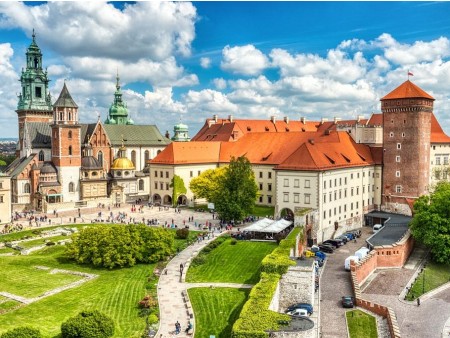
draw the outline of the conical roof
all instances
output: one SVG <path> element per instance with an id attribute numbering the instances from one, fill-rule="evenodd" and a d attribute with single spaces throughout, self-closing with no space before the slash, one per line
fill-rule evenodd
<path id="1" fill-rule="evenodd" d="M 74 108 L 78 108 L 77 104 L 75 103 L 70 94 L 68 90 L 65 82 L 64 81 L 64 85 L 59 97 L 53 106 L 56 107 L 63 107 Z"/>
<path id="2" fill-rule="evenodd" d="M 383 100 L 393 99 L 414 98 L 425 98 L 429 99 L 434 100 L 434 98 L 409 80 L 407 80 L 398 87 L 382 98 L 380 99 Z"/>

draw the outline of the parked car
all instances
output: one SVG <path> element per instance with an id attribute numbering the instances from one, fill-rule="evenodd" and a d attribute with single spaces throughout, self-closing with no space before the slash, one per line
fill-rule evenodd
<path id="1" fill-rule="evenodd" d="M 340 240 L 334 239 L 330 239 L 325 241 L 321 244 L 329 244 L 336 248 L 337 248 L 343 245 L 343 242 Z"/>
<path id="2" fill-rule="evenodd" d="M 370 251 L 368 248 L 364 247 L 361 248 L 354 253 L 354 256 L 356 256 L 361 260 L 365 257 L 367 256 Z"/>
<path id="3" fill-rule="evenodd" d="M 322 267 L 324 263 L 324 259 L 322 259 L 317 256 L 316 256 L 315 260 L 320 268 L 321 267 Z"/>
<path id="4" fill-rule="evenodd" d="M 357 236 L 353 233 L 351 232 L 348 232 L 344 233 L 344 235 L 345 236 L 350 240 L 354 240 L 356 237 Z"/>
<path id="5" fill-rule="evenodd" d="M 350 271 L 350 262 L 353 261 L 357 263 L 359 262 L 359 257 L 354 255 L 350 256 L 345 259 L 344 265 L 344 268 L 345 270 Z"/>
<path id="6" fill-rule="evenodd" d="M 308 314 L 312 314 L 313 312 L 313 307 L 311 304 L 307 303 L 297 303 L 292 305 L 287 308 L 286 313 L 290 312 L 297 309 L 302 309 L 306 310 Z"/>
<path id="7" fill-rule="evenodd" d="M 302 308 L 298 308 L 291 311 L 289 311 L 285 314 L 287 314 L 294 317 L 307 317 L 308 315 L 308 314 L 307 310 Z"/>
<path id="8" fill-rule="evenodd" d="M 326 253 L 333 253 L 334 251 L 334 247 L 326 245 L 321 245 L 323 244 L 319 245 L 320 250 Z"/>
<path id="9" fill-rule="evenodd" d="M 317 252 L 321 249 L 316 245 L 312 245 L 310 250 L 314 252 Z"/>
<path id="10" fill-rule="evenodd" d="M 354 298 L 351 296 L 343 296 L 341 302 L 343 307 L 346 308 L 353 308 L 354 306 Z"/>
<path id="11" fill-rule="evenodd" d="M 375 233 L 379 231 L 383 226 L 382 224 L 375 224 L 373 227 L 373 233 Z"/>
<path id="12" fill-rule="evenodd" d="M 336 239 L 338 239 L 342 240 L 344 244 L 347 244 L 348 240 L 349 241 L 348 237 L 344 235 L 339 235 L 341 236 L 337 236 Z"/>
<path id="13" fill-rule="evenodd" d="M 317 251 L 315 254 L 317 258 L 322 259 L 320 260 L 325 260 L 326 258 L 326 254 L 320 251 Z"/>

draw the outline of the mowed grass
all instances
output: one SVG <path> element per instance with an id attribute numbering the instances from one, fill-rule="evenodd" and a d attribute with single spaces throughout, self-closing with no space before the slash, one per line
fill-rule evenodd
<path id="1" fill-rule="evenodd" d="M 195 313 L 195 338 L 209 338 L 212 334 L 217 338 L 227 338 L 231 337 L 232 327 L 233 323 L 238 319 L 240 312 L 248 297 L 250 289 L 216 288 L 190 288 L 188 293 L 194 309 L 198 309 Z"/>
<path id="2" fill-rule="evenodd" d="M 251 214 L 254 216 L 265 217 L 270 216 L 274 216 L 274 207 L 272 206 L 255 205 Z"/>
<path id="3" fill-rule="evenodd" d="M 0 302 L 0 314 L 4 313 L 16 307 L 21 306 L 21 303 L 18 302 L 13 300 L 8 300 Z"/>
<path id="4" fill-rule="evenodd" d="M 83 277 L 72 275 L 59 273 L 51 275 L 49 270 L 40 270 L 28 263 L 24 256 L 12 256 L 10 257 L 4 257 L 0 259 L 0 271 L 3 271 L 0 275 L 0 291 L 10 293 L 28 298 L 36 297 L 47 291 L 77 281 Z"/>
<path id="5" fill-rule="evenodd" d="M 237 283 L 256 284 L 259 280 L 259 274 L 262 259 L 277 247 L 277 243 L 267 242 L 260 242 L 238 241 L 235 245 L 231 245 L 231 239 L 228 239 L 206 255 L 206 259 L 204 264 L 196 266 L 190 266 L 186 277 L 186 282 L 222 282 Z"/>
<path id="6" fill-rule="evenodd" d="M 3 247 L 1 248 L 0 249 L 0 254 L 15 253 L 19 253 L 18 251 L 8 247 Z"/>
<path id="7" fill-rule="evenodd" d="M 362 311 L 358 310 L 354 310 L 352 311 L 347 311 L 346 314 L 349 333 L 350 338 L 377 338 L 378 336 L 376 322 L 376 318 Z"/>
<path id="8" fill-rule="evenodd" d="M 137 265 L 131 268 L 112 270 L 96 269 L 75 264 L 64 257 L 64 246 L 53 246 L 28 256 L 0 257 L 0 268 L 3 273 L 13 274 L 10 270 L 18 272 L 25 272 L 24 278 L 35 279 L 28 274 L 33 269 L 23 270 L 27 266 L 32 267 L 37 265 L 90 273 L 100 275 L 96 279 L 89 281 L 76 288 L 64 291 L 7 313 L 0 315 L 0 334 L 24 323 L 28 326 L 39 328 L 46 338 L 60 336 L 60 325 L 69 318 L 74 316 L 83 310 L 92 310 L 96 309 L 103 312 L 115 321 L 115 337 L 119 338 L 128 337 L 141 337 L 145 327 L 145 318 L 138 317 L 139 311 L 136 304 L 145 296 L 145 286 L 147 282 L 147 276 L 151 274 L 154 269 L 154 265 Z M 22 290 L 21 294 L 28 292 L 24 286 L 20 287 L 22 280 L 4 279 L 1 288 L 7 288 L 9 292 Z M 42 285 L 47 285 L 47 290 L 53 289 L 48 284 L 47 275 L 38 282 Z M 57 275 L 58 279 L 64 275 Z"/>
<path id="9" fill-rule="evenodd" d="M 432 262 L 428 262 L 424 270 L 423 270 L 419 275 L 406 297 L 406 299 L 411 301 L 432 290 L 439 287 L 444 284 L 450 281 L 450 264 L 440 264 Z"/>
<path id="10" fill-rule="evenodd" d="M 56 243 L 57 241 L 70 238 L 70 236 L 59 235 L 57 236 L 41 238 L 29 241 L 22 242 L 18 245 L 21 247 L 26 249 L 42 245 L 49 241 L 52 242 Z"/>

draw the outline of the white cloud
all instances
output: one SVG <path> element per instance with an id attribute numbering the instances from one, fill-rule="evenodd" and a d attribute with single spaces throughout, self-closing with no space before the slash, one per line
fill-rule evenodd
<path id="1" fill-rule="evenodd" d="M 200 59 L 200 63 L 201 67 L 205 69 L 210 68 L 211 64 L 211 59 L 207 57 L 203 57 L 201 58 Z"/>
<path id="2" fill-rule="evenodd" d="M 214 86 L 219 90 L 222 90 L 226 89 L 227 85 L 227 81 L 222 78 L 215 78 L 213 81 Z"/>
<path id="3" fill-rule="evenodd" d="M 0 134 L 7 136 L 14 134 L 12 131 L 17 131 L 16 115 L 14 112 L 17 106 L 18 99 L 17 94 L 21 92 L 20 84 L 17 80 L 19 79 L 19 74 L 14 69 L 11 60 L 13 58 L 14 52 L 10 44 L 8 43 L 0 43 L 0 98 L 1 96 L 0 105 Z M 10 125 L 13 118 L 15 122 L 14 125 Z"/>
<path id="4" fill-rule="evenodd" d="M 125 5 L 123 10 L 118 9 L 109 3 L 97 1 L 78 2 L 74 1 L 59 2 L 57 1 L 35 6 L 29 6 L 20 2 L 6 2 L 0 3 L 0 27 L 18 27 L 24 29 L 31 36 L 31 30 L 35 27 L 38 39 L 60 54 L 64 55 L 118 58 L 135 62 L 144 56 L 155 61 L 161 61 L 176 53 L 185 56 L 189 56 L 191 52 L 191 44 L 195 36 L 195 23 L 197 16 L 195 7 L 189 2 L 144 1 Z"/>
<path id="5" fill-rule="evenodd" d="M 224 113 L 224 114 L 236 112 L 238 111 L 238 107 L 229 101 L 226 95 L 220 92 L 209 89 L 204 89 L 206 90 L 196 91 L 190 90 L 184 97 L 185 103 L 189 111 L 202 112 Z"/>
<path id="6" fill-rule="evenodd" d="M 173 95 L 172 88 L 168 87 L 166 88 L 154 88 L 154 92 L 145 91 L 145 95 L 144 99 L 145 107 L 154 114 L 168 114 L 166 113 L 185 114 L 186 112 L 186 107 L 181 103 L 173 100 Z"/>
<path id="7" fill-rule="evenodd" d="M 224 70 L 229 71 L 235 74 L 239 74 L 251 76 L 260 74 L 261 72 L 269 66 L 268 58 L 259 50 L 252 45 L 241 46 L 231 47 L 227 45 L 222 51 L 223 60 L 221 63 L 221 68 Z"/>

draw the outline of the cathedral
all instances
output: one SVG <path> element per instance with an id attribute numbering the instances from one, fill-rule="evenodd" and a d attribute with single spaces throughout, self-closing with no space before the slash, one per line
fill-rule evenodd
<path id="1" fill-rule="evenodd" d="M 148 199 L 150 180 L 146 163 L 164 149 L 172 141 L 167 137 L 163 136 L 155 125 L 136 125 L 129 115 L 127 106 L 123 100 L 118 74 L 114 99 L 104 124 L 99 120 L 95 123 L 80 123 L 78 107 L 65 82 L 57 101 L 53 101 L 48 88 L 49 81 L 47 72 L 43 67 L 42 53 L 36 42 L 36 37 L 33 31 L 32 41 L 26 52 L 26 67 L 22 72 L 20 79 L 22 89 L 19 95 L 16 113 L 18 117 L 19 137 L 15 160 L 5 169 L 4 174 L 11 176 L 11 199 L 13 211 L 32 210 L 51 211 L 94 205 L 100 203 L 109 204 Z"/>

